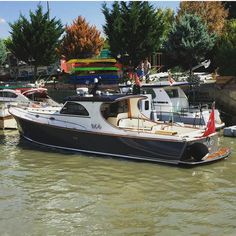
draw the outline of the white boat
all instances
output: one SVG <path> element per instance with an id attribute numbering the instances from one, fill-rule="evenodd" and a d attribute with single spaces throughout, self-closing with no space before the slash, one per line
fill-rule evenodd
<path id="1" fill-rule="evenodd" d="M 9 111 L 13 115 L 17 122 L 21 136 L 32 142 L 50 147 L 101 155 L 140 160 L 173 164 L 186 165 L 195 165 L 213 162 L 224 158 L 228 156 L 230 152 L 228 148 L 218 148 L 217 134 L 215 132 L 208 135 L 203 130 L 196 128 L 182 127 L 178 125 L 165 124 L 152 121 L 140 112 L 137 104 L 143 99 L 147 97 L 143 95 L 120 95 L 98 96 L 76 96 L 69 97 L 61 109 L 54 110 L 47 106 L 47 109 L 42 108 L 32 108 L 10 107 Z"/>
<path id="2" fill-rule="evenodd" d="M 19 103 L 27 105 L 31 103 L 30 102 L 29 99 L 20 93 L 19 94 L 16 90 L 8 89 L 2 89 L 4 90 L 0 90 L 0 129 L 5 129 L 7 128 L 12 129 L 16 129 L 17 127 L 16 121 L 15 120 L 8 111 L 9 106 L 13 105 L 17 105 Z"/>
<path id="3" fill-rule="evenodd" d="M 55 101 L 48 95 L 47 90 L 46 88 L 42 88 L 38 87 L 40 88 L 35 88 L 27 90 L 23 92 L 22 91 L 22 96 L 23 95 L 29 99 L 34 105 L 43 106 L 47 106 L 60 107 L 63 105 L 61 104 L 60 104 Z"/>
<path id="4" fill-rule="evenodd" d="M 147 117 L 149 112 L 149 116 L 156 120 L 167 122 L 174 122 L 196 126 L 200 127 L 205 128 L 209 119 L 210 114 L 212 109 L 207 106 L 208 105 L 190 106 L 189 103 L 188 98 L 183 90 L 180 86 L 188 85 L 188 82 L 173 82 L 171 85 L 169 81 L 161 81 L 156 83 L 148 84 L 143 84 L 141 87 L 141 93 L 150 94 L 152 95 L 152 103 L 151 110 L 146 111 Z M 225 124 L 221 120 L 219 111 L 215 108 L 215 122 L 217 130 L 223 128 Z M 127 93 L 131 86 L 121 86 L 120 88 L 122 93 Z M 140 108 L 144 113 L 145 111 L 144 105 L 145 107 L 144 101 Z"/>
<path id="5" fill-rule="evenodd" d="M 57 107 L 60 106 L 59 104 L 54 101 L 49 97 L 47 93 L 47 89 L 43 88 L 34 88 L 23 91 L 22 94 L 19 90 L 7 89 L 0 90 L 0 129 L 16 129 L 17 125 L 15 120 L 11 115 L 8 110 L 10 106 L 33 106 L 35 107 L 48 106 L 48 105 Z"/>
<path id="6" fill-rule="evenodd" d="M 229 137 L 236 137 L 236 125 L 233 126 L 225 127 L 223 132 L 224 136 Z"/>

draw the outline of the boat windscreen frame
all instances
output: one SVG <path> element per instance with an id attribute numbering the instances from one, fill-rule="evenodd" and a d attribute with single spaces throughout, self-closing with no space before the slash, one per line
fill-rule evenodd
<path id="1" fill-rule="evenodd" d="M 103 119 L 107 121 L 107 118 L 110 117 L 117 117 L 119 114 L 123 113 L 127 113 L 127 115 L 130 119 L 132 116 L 132 114 L 131 103 L 130 103 L 132 99 L 137 99 L 136 106 L 137 104 L 137 110 L 138 110 L 140 114 L 142 114 L 140 111 L 138 106 L 138 102 L 147 98 L 147 96 L 143 95 L 129 95 L 131 96 L 127 96 L 119 98 L 118 98 L 112 101 L 109 101 L 101 103 L 100 108 L 100 113 Z M 114 111 L 114 113 L 112 113 L 107 111 L 111 108 L 112 104 L 114 104 L 122 102 L 123 101 L 127 101 L 127 110 L 123 109 L 123 112 L 121 111 L 121 107 L 117 106 L 117 110 L 118 111 Z M 107 105 L 104 110 L 102 110 L 103 106 L 105 106 Z M 118 110 L 119 108 L 120 110 L 119 112 Z"/>

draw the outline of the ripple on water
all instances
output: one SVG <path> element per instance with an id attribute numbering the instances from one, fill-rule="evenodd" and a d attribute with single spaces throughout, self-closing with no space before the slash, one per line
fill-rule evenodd
<path id="1" fill-rule="evenodd" d="M 0 133 L 0 227 L 0 234 L 21 235 L 142 235 L 232 235 L 236 232 L 235 223 L 236 198 L 235 171 L 235 146 L 233 146 L 231 157 L 227 160 L 207 166 L 203 166 L 191 169 L 182 169 L 174 167 L 106 158 L 91 157 L 78 154 L 74 154 L 43 148 L 21 140 L 17 132 L 4 133 Z"/>

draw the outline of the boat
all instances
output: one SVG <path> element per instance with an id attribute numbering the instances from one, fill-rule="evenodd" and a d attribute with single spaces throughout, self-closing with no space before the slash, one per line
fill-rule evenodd
<path id="1" fill-rule="evenodd" d="M 62 60 L 61 61 L 61 67 L 63 71 L 70 74 L 70 82 L 76 84 L 89 84 L 93 83 L 94 79 L 97 78 L 101 79 L 101 81 L 105 84 L 117 84 L 120 77 L 120 70 L 121 64 L 117 63 L 116 59 L 110 58 L 111 59 L 96 58 L 94 59 L 72 59 L 68 61 Z"/>
<path id="2" fill-rule="evenodd" d="M 20 93 L 15 90 L 9 89 L 2 89 L 4 90 L 0 90 L 0 129 L 7 129 L 5 128 L 12 129 L 16 129 L 17 127 L 16 121 L 15 120 L 8 111 L 9 106 L 12 105 L 16 105 L 19 103 L 23 103 L 28 105 L 30 103 L 29 99 Z"/>
<path id="3" fill-rule="evenodd" d="M 48 95 L 48 91 L 47 88 L 43 88 L 39 87 L 40 88 L 34 88 L 27 90 L 23 92 L 22 91 L 22 96 L 23 95 L 28 98 L 32 103 L 33 101 L 34 106 L 41 106 L 45 107 L 46 106 L 60 107 L 63 106 L 59 103 L 55 101 Z"/>
<path id="4" fill-rule="evenodd" d="M 236 125 L 233 126 L 225 127 L 223 133 L 224 136 L 229 137 L 236 137 Z"/>
<path id="5" fill-rule="evenodd" d="M 49 107 L 46 109 L 29 107 L 25 108 L 17 107 L 10 107 L 9 111 L 16 120 L 22 137 L 32 142 L 49 147 L 98 155 L 162 163 L 191 166 L 209 163 L 223 159 L 229 155 L 230 151 L 228 148 L 218 148 L 217 133 L 213 132 L 208 134 L 203 130 L 191 127 L 181 127 L 180 125 L 156 122 L 152 121 L 142 114 L 137 106 L 140 100 L 146 99 L 146 95 L 123 95 L 125 94 L 93 96 L 91 94 L 87 96 L 82 96 L 76 95 L 67 97 L 65 102 L 61 109 L 54 110 Z"/>
<path id="6" fill-rule="evenodd" d="M 142 84 L 140 91 L 141 93 L 150 94 L 152 95 L 152 110 L 147 110 L 146 113 L 150 114 L 149 116 L 156 120 L 168 122 L 175 122 L 190 125 L 197 126 L 202 128 L 206 127 L 211 112 L 211 108 L 206 104 L 201 104 L 197 106 L 191 106 L 187 97 L 184 91 L 181 87 L 183 86 L 187 86 L 190 84 L 187 82 L 175 82 L 171 83 L 171 85 L 169 81 L 162 81 L 148 84 Z M 215 109 L 215 122 L 217 130 L 222 129 L 225 125 L 220 118 L 220 114 L 219 110 Z M 120 86 L 120 90 L 122 93 L 126 93 L 130 90 L 132 90 L 131 86 L 124 85 L 126 86 Z M 145 104 L 144 100 L 141 105 L 141 109 L 145 112 L 144 108 Z"/>
<path id="7" fill-rule="evenodd" d="M 42 107 L 48 106 L 59 107 L 60 105 L 48 96 L 46 88 L 28 88 L 28 90 L 27 91 L 24 87 L 22 91 L 19 88 L 14 90 L 12 89 L 6 89 L 0 90 L 0 129 L 16 129 L 17 125 L 15 120 L 11 115 L 8 110 L 10 106 L 15 106 L 20 105 L 25 107 L 29 106 L 38 107 L 44 106 Z"/>

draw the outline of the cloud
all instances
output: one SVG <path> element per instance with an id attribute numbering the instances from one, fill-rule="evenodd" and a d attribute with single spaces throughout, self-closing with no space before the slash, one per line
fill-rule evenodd
<path id="1" fill-rule="evenodd" d="M 0 24 L 2 24 L 6 23 L 6 20 L 0 17 Z"/>

